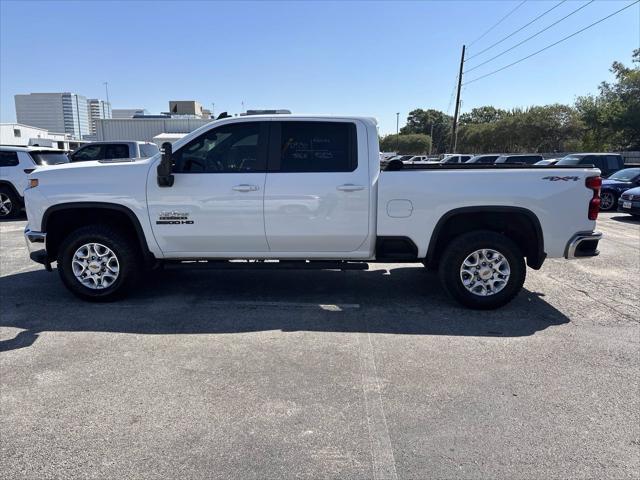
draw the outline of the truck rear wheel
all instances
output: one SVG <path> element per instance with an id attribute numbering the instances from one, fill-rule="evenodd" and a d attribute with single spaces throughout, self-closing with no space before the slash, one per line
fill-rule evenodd
<path id="1" fill-rule="evenodd" d="M 440 262 L 439 275 L 444 288 L 448 294 L 465 306 L 476 309 L 495 309 L 508 303 L 518 294 L 524 283 L 526 272 L 526 267 L 523 254 L 514 242 L 505 236 L 492 231 L 476 231 L 461 235 L 453 240 L 446 249 Z"/>
<path id="2" fill-rule="evenodd" d="M 63 240 L 58 251 L 57 264 L 58 271 L 65 286 L 75 295 L 85 300 L 94 301 L 110 301 L 124 294 L 134 282 L 140 272 L 141 264 L 135 247 L 129 239 L 119 231 L 108 226 L 90 225 L 79 229 L 73 232 Z"/>

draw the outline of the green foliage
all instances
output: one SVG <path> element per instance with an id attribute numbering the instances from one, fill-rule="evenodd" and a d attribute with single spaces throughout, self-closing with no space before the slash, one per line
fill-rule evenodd
<path id="1" fill-rule="evenodd" d="M 595 96 L 591 95 L 578 98 L 576 106 L 588 130 L 584 143 L 591 149 L 612 150 L 622 149 L 635 150 L 640 149 L 640 49 L 636 49 L 633 54 L 633 63 L 638 66 L 629 69 L 619 62 L 613 62 L 611 71 L 615 76 L 615 83 L 602 82 L 599 88 L 599 94 Z"/>
<path id="2" fill-rule="evenodd" d="M 502 111 L 487 107 L 473 110 L 483 110 L 482 115 L 474 115 L 473 121 L 466 120 L 460 127 L 458 138 L 458 150 L 467 152 L 539 152 L 568 151 L 567 145 L 576 146 L 576 140 L 582 137 L 584 126 L 575 108 L 555 103 L 554 105 L 532 107 L 524 110 L 516 109 L 509 111 Z M 490 110 L 494 110 L 496 114 L 491 114 L 492 121 L 480 121 Z"/>
<path id="3" fill-rule="evenodd" d="M 496 153 L 640 150 L 640 48 L 633 52 L 634 66 L 630 68 L 618 62 L 613 63 L 611 71 L 615 76 L 615 81 L 602 83 L 599 87 L 599 93 L 578 98 L 574 106 L 558 104 L 531 107 L 526 109 L 503 110 L 492 106 L 483 106 L 461 115 L 457 143 L 457 151 L 468 153 Z M 452 118 L 441 111 L 416 109 L 409 113 L 406 126 L 401 129 L 402 134 L 430 134 L 433 125 L 434 154 L 447 152 L 451 143 Z"/>
<path id="4" fill-rule="evenodd" d="M 426 154 L 429 152 L 431 145 L 431 140 L 428 135 L 420 134 L 402 134 L 397 136 L 393 133 L 392 135 L 388 135 L 380 139 L 380 151 L 390 152 L 395 151 L 402 154 L 413 154 L 417 155 Z"/>
<path id="5" fill-rule="evenodd" d="M 452 118 L 444 113 L 433 109 L 424 110 L 420 109 L 415 109 L 409 113 L 406 124 L 399 132 L 404 135 L 409 134 L 422 134 L 430 136 L 433 125 L 433 153 L 443 153 L 448 151 L 451 140 Z"/>
<path id="6" fill-rule="evenodd" d="M 508 113 L 507 111 L 501 109 L 497 109 L 491 106 L 483 106 L 485 107 L 473 108 L 471 112 L 460 115 L 459 124 L 480 124 L 497 122 L 506 117 Z"/>

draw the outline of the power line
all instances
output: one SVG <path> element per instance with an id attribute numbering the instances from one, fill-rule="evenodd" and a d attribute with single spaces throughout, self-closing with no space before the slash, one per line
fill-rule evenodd
<path id="1" fill-rule="evenodd" d="M 635 0 L 634 2 L 587 26 L 545 47 L 512 63 L 494 71 L 473 79 L 464 83 L 463 85 L 467 85 L 487 77 L 511 67 L 540 53 L 573 37 L 621 12 L 639 3 L 640 0 Z"/>
<path id="2" fill-rule="evenodd" d="M 456 74 L 456 78 L 452 89 L 448 106 L 447 110 L 447 114 L 448 116 L 451 110 L 451 107 L 453 103 L 454 97 L 456 91 L 456 87 L 458 82 L 458 77 Z"/>
<path id="3" fill-rule="evenodd" d="M 492 26 L 486 31 L 481 35 L 469 44 L 469 46 L 471 46 L 481 39 L 483 38 L 491 31 L 500 24 L 507 18 L 522 6 L 528 0 L 524 0 L 504 16 L 495 24 Z"/>
<path id="4" fill-rule="evenodd" d="M 465 70 L 464 74 L 466 74 L 496 59 L 518 47 L 530 40 L 536 37 L 542 33 L 583 9 L 595 1 L 596 0 L 590 0 L 589 2 L 581 6 L 555 22 L 549 25 L 543 29 L 528 37 L 520 42 L 496 55 L 485 61 L 469 69 Z"/>
<path id="5" fill-rule="evenodd" d="M 467 61 L 472 59 L 478 56 L 496 46 L 503 42 L 532 24 L 538 20 L 567 1 L 568 0 L 562 0 L 551 8 L 542 13 L 526 24 L 505 37 L 486 48 L 478 52 L 471 56 L 466 59 Z"/>

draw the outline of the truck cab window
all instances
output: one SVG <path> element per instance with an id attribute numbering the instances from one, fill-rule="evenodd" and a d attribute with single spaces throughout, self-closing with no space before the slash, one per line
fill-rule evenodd
<path id="1" fill-rule="evenodd" d="M 260 122 L 244 122 L 222 126 L 206 132 L 179 150 L 174 155 L 174 172 L 179 173 L 241 173 L 264 172 L 266 165 L 266 155 L 260 155 L 259 141 L 261 137 L 260 132 Z"/>
<path id="2" fill-rule="evenodd" d="M 108 159 L 129 158 L 130 156 L 129 152 L 129 148 L 127 144 L 109 144 L 111 145 L 106 145 L 105 150 L 105 158 Z"/>
<path id="3" fill-rule="evenodd" d="M 281 135 L 279 160 L 279 168 L 275 169 L 280 172 L 347 172 L 354 171 L 357 166 L 356 130 L 354 124 L 339 122 L 281 122 Z"/>
<path id="4" fill-rule="evenodd" d="M 71 155 L 72 161 L 84 161 L 99 160 L 104 159 L 104 150 L 102 145 L 90 145 L 79 149 Z"/>

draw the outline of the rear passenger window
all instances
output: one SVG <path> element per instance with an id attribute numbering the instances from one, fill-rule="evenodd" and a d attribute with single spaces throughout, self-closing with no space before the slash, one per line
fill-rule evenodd
<path id="1" fill-rule="evenodd" d="M 19 163 L 18 157 L 16 152 L 2 151 L 0 153 L 0 167 L 6 167 L 17 166 Z"/>
<path id="2" fill-rule="evenodd" d="M 592 164 L 601 170 L 606 169 L 606 161 L 605 157 L 599 156 L 588 156 L 586 162 L 583 163 Z"/>
<path id="3" fill-rule="evenodd" d="M 127 144 L 108 144 L 105 146 L 105 150 L 104 159 L 110 159 L 129 158 L 129 148 Z"/>
<path id="4" fill-rule="evenodd" d="M 607 158 L 607 165 L 608 169 L 613 170 L 620 168 L 622 166 L 621 157 L 619 157 L 615 155 L 608 155 Z"/>
<path id="5" fill-rule="evenodd" d="M 280 122 L 281 133 L 278 152 L 271 152 L 275 157 L 273 170 L 281 172 L 345 172 L 354 171 L 357 167 L 356 124 L 340 122 Z"/>

